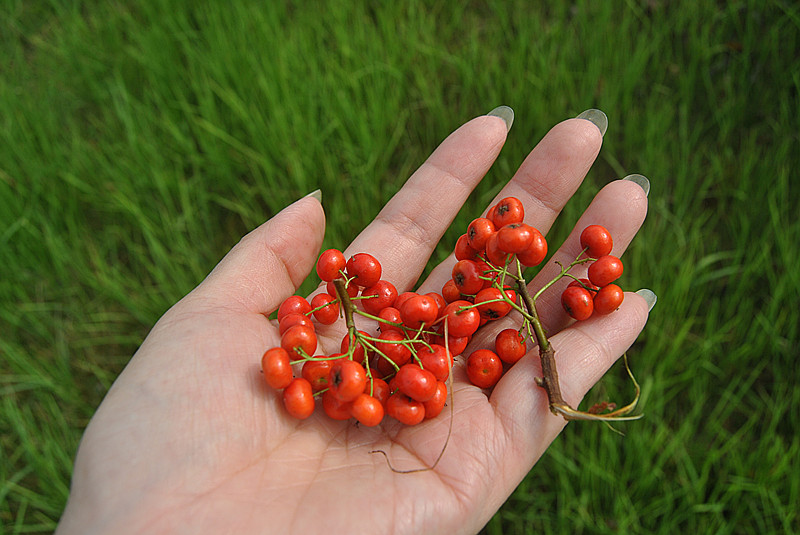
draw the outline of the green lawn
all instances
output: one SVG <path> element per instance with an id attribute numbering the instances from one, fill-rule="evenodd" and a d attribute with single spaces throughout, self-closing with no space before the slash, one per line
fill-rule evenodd
<path id="1" fill-rule="evenodd" d="M 161 313 L 200 281 L 240 236 L 298 197 L 321 187 L 329 219 L 325 246 L 345 246 L 441 140 L 460 124 L 503 103 L 515 108 L 516 120 L 500 158 L 452 228 L 433 260 L 443 257 L 471 216 L 482 208 L 551 125 L 593 106 L 607 112 L 610 124 L 598 162 L 548 238 L 556 244 L 601 185 L 629 173 L 643 173 L 652 180 L 648 221 L 626 256 L 626 288 L 651 287 L 660 299 L 629 358 L 643 388 L 644 420 L 624 426 L 624 438 L 594 424 L 571 424 L 485 528 L 485 533 L 800 533 L 800 389 L 796 388 L 800 282 L 797 170 L 800 166 L 800 7 L 787 1 L 385 2 L 296 2 L 209 2 L 193 0 L 5 0 L 0 6 L 0 325 L 0 533 L 52 532 L 66 500 L 73 458 L 83 429 L 111 383 Z M 588 398 L 629 396 L 623 368 L 615 368 Z"/>

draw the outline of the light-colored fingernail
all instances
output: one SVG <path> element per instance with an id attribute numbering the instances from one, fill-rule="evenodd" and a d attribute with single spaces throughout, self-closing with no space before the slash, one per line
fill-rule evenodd
<path id="1" fill-rule="evenodd" d="M 304 196 L 304 198 L 311 197 L 316 199 L 317 201 L 321 203 L 322 199 L 322 194 L 321 189 L 318 189 Z"/>
<path id="2" fill-rule="evenodd" d="M 502 105 L 497 107 L 490 111 L 487 115 L 491 116 L 495 116 L 503 119 L 506 124 L 507 131 L 509 131 L 513 123 L 514 119 L 514 113 L 513 109 L 508 106 Z"/>
<path id="3" fill-rule="evenodd" d="M 595 124 L 600 131 L 603 136 L 607 130 L 608 124 L 608 120 L 606 114 L 600 110 L 596 109 L 588 109 L 583 112 L 576 117 L 578 118 L 587 120 Z"/>
<path id="4" fill-rule="evenodd" d="M 640 174 L 632 174 L 625 177 L 624 176 L 624 180 L 628 180 L 633 182 L 639 185 L 644 191 L 646 196 L 649 195 L 650 187 L 650 182 L 648 178 Z"/>
<path id="5" fill-rule="evenodd" d="M 648 289 L 641 289 L 635 292 L 635 293 L 640 296 L 644 298 L 647 303 L 650 311 L 655 305 L 657 301 L 657 297 L 655 293 Z"/>

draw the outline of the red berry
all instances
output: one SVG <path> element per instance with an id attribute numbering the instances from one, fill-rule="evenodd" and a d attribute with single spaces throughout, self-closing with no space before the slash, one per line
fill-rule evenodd
<path id="1" fill-rule="evenodd" d="M 381 333 L 379 337 L 379 341 L 374 344 L 375 348 L 398 366 L 401 366 L 406 363 L 411 359 L 411 352 L 406 342 L 404 344 L 405 337 L 402 333 L 395 331 L 387 331 Z M 381 357 L 381 361 L 386 360 Z"/>
<path id="2" fill-rule="evenodd" d="M 453 301 L 461 299 L 461 293 L 452 278 L 447 280 L 442 289 L 442 294 L 441 294 L 446 302 L 449 303 Z"/>
<path id="3" fill-rule="evenodd" d="M 425 416 L 425 411 L 423 403 L 412 399 L 403 393 L 398 391 L 390 395 L 386 403 L 386 413 L 395 419 L 407 425 L 415 425 L 421 422 Z"/>
<path id="4" fill-rule="evenodd" d="M 470 336 L 476 332 L 480 325 L 480 314 L 475 307 L 460 310 L 464 307 L 471 307 L 472 304 L 464 300 L 459 300 L 451 303 L 445 308 L 444 314 L 446 317 L 448 335 L 452 337 L 465 337 Z M 458 354 L 454 350 L 453 354 Z"/>
<path id="5" fill-rule="evenodd" d="M 567 313 L 573 318 L 580 321 L 588 319 L 593 314 L 593 302 L 591 293 L 584 288 L 578 286 L 566 287 L 562 294 L 561 299 L 562 305 Z"/>
<path id="6" fill-rule="evenodd" d="M 317 344 L 317 338 L 314 329 L 303 325 L 295 325 L 287 330 L 281 337 L 281 347 L 291 355 L 300 354 L 300 349 L 308 356 L 312 356 L 316 350 Z"/>
<path id="7" fill-rule="evenodd" d="M 487 242 L 485 250 L 486 258 L 493 264 L 499 267 L 505 266 L 508 258 L 510 255 L 499 248 L 498 233 L 493 234 Z"/>
<path id="8" fill-rule="evenodd" d="M 318 360 L 320 361 L 310 360 L 303 363 L 301 375 L 311 384 L 313 392 L 317 392 L 328 387 L 328 380 L 330 369 L 332 365 L 332 360 Z"/>
<path id="9" fill-rule="evenodd" d="M 299 419 L 304 419 L 309 417 L 313 412 L 315 405 L 312 389 L 310 383 L 301 377 L 293 379 L 289 385 L 284 389 L 282 398 L 285 407 L 288 413 L 293 417 Z"/>
<path id="10" fill-rule="evenodd" d="M 328 380 L 330 392 L 341 401 L 348 402 L 354 400 L 358 395 L 364 391 L 367 379 L 365 370 L 361 365 L 354 361 L 347 359 L 340 359 L 333 362 L 329 374 Z"/>
<path id="11" fill-rule="evenodd" d="M 402 333 L 402 329 L 401 324 L 403 323 L 400 311 L 393 307 L 386 307 L 376 315 L 384 321 L 379 322 L 378 327 L 381 332 L 394 331 Z"/>
<path id="12" fill-rule="evenodd" d="M 448 357 L 445 347 L 436 343 L 432 343 L 429 348 L 424 348 L 417 352 L 417 357 L 419 358 L 422 368 L 430 372 L 440 381 L 445 381 L 449 375 L 450 369 L 453 366 L 452 357 Z"/>
<path id="13" fill-rule="evenodd" d="M 527 350 L 525 341 L 517 329 L 510 328 L 502 331 L 496 336 L 495 343 L 495 352 L 502 361 L 508 364 L 514 364 L 526 354 Z"/>
<path id="14" fill-rule="evenodd" d="M 282 335 L 290 328 L 296 325 L 303 325 L 313 329 L 314 327 L 313 323 L 310 317 L 300 313 L 289 313 L 282 318 L 279 322 L 279 334 Z"/>
<path id="15" fill-rule="evenodd" d="M 371 314 L 377 314 L 384 308 L 393 306 L 398 296 L 398 292 L 394 285 L 390 282 L 385 280 L 380 280 L 373 285 L 361 291 L 361 297 L 365 299 L 360 300 L 363 306 L 364 310 Z"/>
<path id="16" fill-rule="evenodd" d="M 467 259 L 472 260 L 476 259 L 479 252 L 470 245 L 467 234 L 463 234 L 458 239 L 454 249 L 454 253 L 457 260 L 463 260 Z"/>
<path id="17" fill-rule="evenodd" d="M 437 303 L 431 296 L 425 295 L 417 295 L 403 302 L 399 310 L 404 324 L 411 329 L 418 329 L 424 324 L 429 324 L 433 322 L 437 319 L 439 311 Z"/>
<path id="18" fill-rule="evenodd" d="M 344 402 L 337 397 L 329 390 L 322 393 L 322 404 L 323 410 L 327 416 L 334 420 L 348 420 L 351 418 L 350 407 L 350 402 Z"/>
<path id="19" fill-rule="evenodd" d="M 471 383 L 481 388 L 491 388 L 498 382 L 503 372 L 502 363 L 499 357 L 492 350 L 480 349 L 475 351 L 467 358 L 466 371 L 468 377 Z"/>
<path id="20" fill-rule="evenodd" d="M 435 417 L 440 414 L 446 404 L 447 396 L 447 387 L 445 383 L 440 380 L 437 384 L 436 392 L 432 398 L 427 401 L 423 402 L 423 404 L 425 411 L 425 419 L 430 419 Z"/>
<path id="21" fill-rule="evenodd" d="M 293 376 L 289 355 L 283 348 L 275 347 L 266 351 L 262 357 L 262 369 L 264 377 L 268 385 L 275 389 L 284 389 L 291 383 Z"/>
<path id="22" fill-rule="evenodd" d="M 497 244 L 500 250 L 507 253 L 515 254 L 524 252 L 530 245 L 534 238 L 534 232 L 538 232 L 532 227 L 524 223 L 515 223 L 502 226 L 497 233 Z"/>
<path id="23" fill-rule="evenodd" d="M 319 293 L 314 296 L 310 304 L 314 310 L 313 315 L 318 322 L 325 325 L 330 325 L 336 322 L 339 317 L 339 306 L 338 302 L 333 302 L 335 299 L 327 293 Z"/>
<path id="24" fill-rule="evenodd" d="M 498 288 L 490 287 L 482 290 L 475 296 L 475 305 L 481 317 L 488 320 L 495 320 L 505 316 L 509 313 L 512 306 L 505 301 L 497 301 L 503 298 L 503 294 Z"/>
<path id="25" fill-rule="evenodd" d="M 486 218 L 481 217 L 475 219 L 468 225 L 466 235 L 469 246 L 477 252 L 483 251 L 486 243 L 490 236 L 496 232 L 496 228 L 493 222 Z"/>
<path id="26" fill-rule="evenodd" d="M 312 308 L 306 299 L 300 296 L 294 295 L 283 301 L 278 310 L 277 317 L 279 323 L 283 318 L 283 317 L 291 313 L 307 314 L 311 312 Z"/>
<path id="27" fill-rule="evenodd" d="M 520 200 L 514 197 L 508 197 L 500 201 L 495 205 L 492 220 L 497 228 L 510 224 L 523 222 L 524 218 L 524 208 Z"/>
<path id="28" fill-rule="evenodd" d="M 403 393 L 415 400 L 423 402 L 429 400 L 435 395 L 437 379 L 429 370 L 423 370 L 418 364 L 406 364 L 401 366 L 395 377 L 397 388 Z"/>
<path id="29" fill-rule="evenodd" d="M 589 266 L 588 271 L 588 277 L 592 284 L 602 288 L 613 282 L 621 276 L 623 272 L 623 266 L 622 262 L 618 257 L 610 255 L 606 255 L 600 257 Z"/>
<path id="30" fill-rule="evenodd" d="M 380 424 L 384 416 L 384 407 L 378 399 L 365 393 L 362 393 L 350 403 L 350 414 L 361 424 L 368 427 L 373 427 Z"/>
<path id="31" fill-rule="evenodd" d="M 547 255 L 548 248 L 546 240 L 542 234 L 536 229 L 532 227 L 533 229 L 533 237 L 529 246 L 523 251 L 517 254 L 517 258 L 520 262 L 522 264 L 529 267 L 535 266 L 541 263 Z"/>
<path id="32" fill-rule="evenodd" d="M 350 283 L 362 287 L 369 287 L 380 281 L 382 270 L 381 265 L 374 256 L 367 253 L 357 253 L 350 258 L 346 264 L 346 272 L 349 277 L 355 277 Z"/>
<path id="33" fill-rule="evenodd" d="M 452 279 L 459 291 L 463 294 L 474 295 L 483 288 L 484 281 L 481 277 L 483 276 L 483 271 L 477 262 L 470 260 L 460 260 L 454 266 L 452 272 Z"/>
<path id="34" fill-rule="evenodd" d="M 612 312 L 619 308 L 624 299 L 624 292 L 617 284 L 608 284 L 599 290 L 595 295 L 593 299 L 594 309 L 598 314 L 607 314 Z"/>
<path id="35" fill-rule="evenodd" d="M 322 281 L 329 282 L 342 276 L 340 271 L 344 271 L 346 264 L 346 260 L 342 252 L 336 249 L 328 249 L 321 254 L 316 265 L 316 272 Z"/>
<path id="36" fill-rule="evenodd" d="M 583 248 L 588 249 L 586 253 L 589 257 L 596 258 L 610 254 L 613 247 L 613 241 L 610 232 L 604 227 L 600 225 L 590 225 L 583 230 L 580 237 L 580 243 Z"/>

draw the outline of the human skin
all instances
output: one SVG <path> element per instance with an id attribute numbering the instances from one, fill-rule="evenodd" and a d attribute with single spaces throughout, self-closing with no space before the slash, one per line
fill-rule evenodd
<path id="1" fill-rule="evenodd" d="M 388 418 L 374 429 L 329 419 L 319 410 L 302 422 L 287 416 L 278 394 L 264 384 L 259 361 L 265 349 L 279 345 L 277 325 L 266 317 L 311 274 L 323 240 L 325 216 L 320 200 L 311 196 L 298 200 L 244 237 L 201 284 L 163 315 L 113 385 L 85 431 L 76 459 L 70 497 L 56 533 L 315 533 L 474 533 L 484 526 L 565 426 L 565 421 L 549 411 L 546 393 L 534 383 L 541 371 L 535 347 L 512 367 L 490 392 L 468 383 L 460 358 L 453 369 L 453 399 L 439 417 L 410 428 Z M 438 241 L 497 156 L 508 134 L 504 120 L 492 115 L 476 117 L 455 131 L 440 145 L 345 251 L 346 258 L 357 252 L 370 252 L 382 263 L 383 276 L 401 291 L 412 290 Z M 648 303 L 630 292 L 617 312 L 576 324 L 563 312 L 557 288 L 550 288 L 536 304 L 555 350 L 563 395 L 573 406 L 634 341 L 648 318 Z M 555 125 L 535 147 L 493 202 L 508 196 L 518 197 L 526 207 L 525 222 L 546 233 L 589 169 L 600 149 L 603 134 L 588 120 L 570 119 Z M 632 181 L 616 180 L 602 188 L 553 257 L 567 264 L 580 253 L 579 232 L 593 222 L 607 227 L 614 237 L 614 254 L 620 257 L 642 223 L 648 209 L 645 191 Z M 335 353 L 344 332 L 343 324 L 318 327 L 319 353 Z M 418 291 L 440 291 L 455 261 L 452 255 L 431 272 Z M 513 321 L 509 318 L 486 325 L 464 354 L 484 346 Z M 382 449 L 398 470 L 432 466 L 445 444 L 452 417 L 452 433 L 439 463 L 431 470 L 406 474 L 390 471 L 386 458 L 369 452 Z M 534 291 L 556 275 L 559 268 L 550 260 L 528 286 Z"/>

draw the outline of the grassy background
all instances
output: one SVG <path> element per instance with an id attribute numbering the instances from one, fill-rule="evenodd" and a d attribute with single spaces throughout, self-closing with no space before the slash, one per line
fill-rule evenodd
<path id="1" fill-rule="evenodd" d="M 556 244 L 597 190 L 612 179 L 638 171 L 652 180 L 650 213 L 642 231 L 626 255 L 626 288 L 651 287 L 660 299 L 630 356 L 642 384 L 645 420 L 625 426 L 625 438 L 593 424 L 570 425 L 484 530 L 489 533 L 799 533 L 800 390 L 796 389 L 800 292 L 798 194 L 800 91 L 800 10 L 790 1 L 428 2 L 289 2 L 165 0 L 130 1 L 4 0 L 0 7 L 0 347 L 0 531 L 10 533 L 52 532 L 66 500 L 73 457 L 84 426 L 114 379 L 158 317 L 200 281 L 240 236 L 298 197 L 321 187 L 329 217 L 326 246 L 345 246 L 450 130 L 502 103 L 514 107 L 517 119 L 500 158 L 465 208 L 433 260 L 441 258 L 473 214 L 483 208 L 540 137 L 555 123 L 593 106 L 604 110 L 611 120 L 599 161 L 549 237 Z M 630 394 L 622 372 L 615 368 L 589 398 Z"/>

